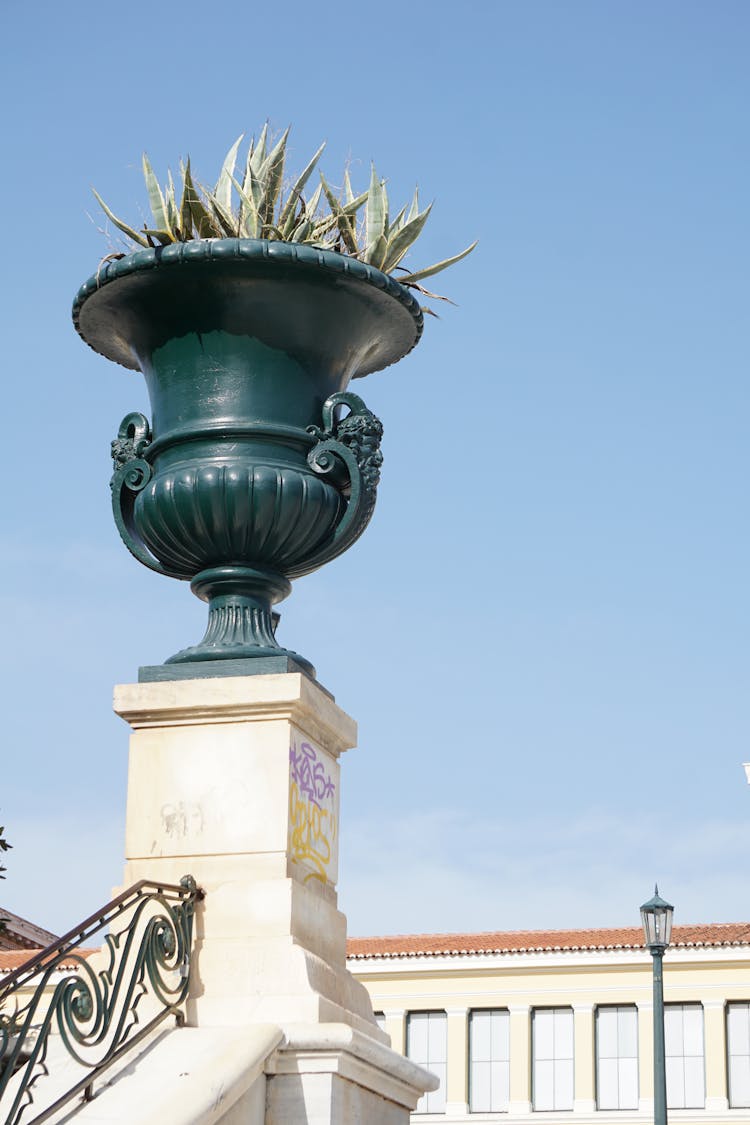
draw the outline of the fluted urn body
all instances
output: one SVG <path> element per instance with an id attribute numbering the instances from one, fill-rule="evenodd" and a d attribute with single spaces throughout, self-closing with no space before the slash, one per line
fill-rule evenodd
<path id="1" fill-rule="evenodd" d="M 125 417 L 113 446 L 112 496 L 115 519 L 126 545 L 141 562 L 158 572 L 189 581 L 195 593 L 209 603 L 209 625 L 203 641 L 169 659 L 177 663 L 291 655 L 311 672 L 308 662 L 276 644 L 271 607 L 288 594 L 291 581 L 337 556 L 359 537 L 372 514 L 379 471 L 381 426 L 359 397 L 346 391 L 350 381 L 394 362 L 414 347 L 422 331 L 422 313 L 409 292 L 378 270 L 336 253 L 288 243 L 228 239 L 186 243 L 138 252 L 106 265 L 80 289 L 74 305 L 74 322 L 83 339 L 104 356 L 144 373 L 151 403 L 151 422 L 139 413 Z"/>

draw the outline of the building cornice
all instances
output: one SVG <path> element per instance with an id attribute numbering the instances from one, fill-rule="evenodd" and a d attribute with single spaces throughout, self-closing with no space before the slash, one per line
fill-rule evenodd
<path id="1" fill-rule="evenodd" d="M 628 968 L 651 971 L 651 956 L 646 950 L 631 948 L 609 948 L 605 949 L 578 949 L 501 952 L 470 951 L 409 953 L 368 957 L 361 955 L 347 958 L 348 968 L 356 975 L 389 975 L 445 973 L 494 972 L 553 969 L 578 970 L 610 968 Z M 665 955 L 670 964 L 677 966 L 697 965 L 702 966 L 750 963 L 750 946 L 744 943 L 735 945 L 670 947 Z"/>

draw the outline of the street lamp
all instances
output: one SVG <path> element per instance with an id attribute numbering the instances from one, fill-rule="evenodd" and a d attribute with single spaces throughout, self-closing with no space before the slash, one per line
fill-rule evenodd
<path id="1" fill-rule="evenodd" d="M 667 1125 L 666 1080 L 662 965 L 663 955 L 670 942 L 674 907 L 659 896 L 657 885 L 653 898 L 640 907 L 646 947 L 653 957 L 653 1017 L 654 1039 L 654 1125 Z"/>

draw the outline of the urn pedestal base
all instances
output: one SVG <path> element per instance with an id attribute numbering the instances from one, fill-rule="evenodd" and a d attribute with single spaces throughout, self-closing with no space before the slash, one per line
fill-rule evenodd
<path id="1" fill-rule="evenodd" d="M 289 595 L 292 583 L 278 573 L 236 565 L 210 568 L 199 572 L 191 582 L 191 591 L 210 606 L 206 632 L 200 644 L 182 650 L 167 660 L 166 665 L 201 664 L 205 662 L 274 659 L 292 659 L 310 678 L 315 679 L 315 667 L 301 655 L 277 645 L 273 606 Z"/>
<path id="2" fill-rule="evenodd" d="M 387 1035 L 375 1024 L 368 992 L 346 969 L 346 920 L 337 908 L 340 755 L 356 743 L 356 725 L 322 688 L 303 674 L 155 681 L 116 687 L 114 708 L 131 726 L 126 835 L 126 886 L 142 878 L 173 882 L 189 871 L 206 893 L 195 914 L 195 942 L 186 1023 L 197 1029 L 235 1029 L 239 1041 L 254 1028 L 278 1027 L 281 1039 L 263 1062 L 265 1118 L 234 1114 L 232 1106 L 211 1121 L 275 1123 L 307 1121 L 314 1125 L 405 1125 L 420 1095 L 435 1084 L 433 1077 L 389 1049 Z"/>
<path id="3" fill-rule="evenodd" d="M 346 970 L 346 920 L 337 908 L 340 755 L 356 743 L 356 724 L 307 675 L 287 674 L 236 678 L 219 677 L 122 685 L 115 688 L 115 710 L 131 725 L 126 828 L 126 886 L 144 878 L 171 882 L 173 874 L 190 872 L 207 895 L 196 911 L 194 974 L 188 1007 L 188 1021 L 198 1026 L 224 1026 L 249 1022 L 341 1021 L 381 1039 L 366 991 Z"/>
<path id="4" fill-rule="evenodd" d="M 231 678 L 291 673 L 302 673 L 313 679 L 308 668 L 298 661 L 297 657 L 280 654 L 275 656 L 259 657 L 248 659 L 233 659 L 140 666 L 138 673 L 138 682 L 143 683 L 211 678 Z M 329 693 L 318 683 L 325 694 Z"/>

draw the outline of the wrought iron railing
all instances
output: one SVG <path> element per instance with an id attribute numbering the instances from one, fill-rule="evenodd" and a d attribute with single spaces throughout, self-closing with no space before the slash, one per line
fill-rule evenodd
<path id="1" fill-rule="evenodd" d="M 0 1123 L 10 1125 L 40 1125 L 78 1095 L 90 1101 L 96 1079 L 171 1014 L 180 1026 L 185 1021 L 181 1007 L 189 991 L 193 917 L 196 902 L 204 896 L 192 877 L 186 875 L 178 886 L 142 880 L 6 977 L 0 986 Z M 86 947 L 96 935 L 108 928 L 102 949 L 92 955 Z"/>

